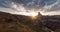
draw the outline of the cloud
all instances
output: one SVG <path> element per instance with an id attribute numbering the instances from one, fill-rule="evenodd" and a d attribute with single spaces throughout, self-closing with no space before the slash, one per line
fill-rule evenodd
<path id="1" fill-rule="evenodd" d="M 0 0 L 0 7 L 9 8 L 10 9 L 20 12 L 29 12 L 34 9 L 36 13 L 36 11 L 39 11 L 43 13 L 52 14 L 49 12 L 58 11 L 60 10 L 60 0 Z M 0 9 L 1 9 L 2 8 L 0 8 Z M 54 13 L 53 12 L 53 14 L 54 14 Z"/>

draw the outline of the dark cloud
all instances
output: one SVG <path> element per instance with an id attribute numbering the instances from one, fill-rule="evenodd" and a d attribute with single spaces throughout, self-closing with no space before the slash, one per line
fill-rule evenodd
<path id="1" fill-rule="evenodd" d="M 58 0 L 0 0 L 2 2 L 7 5 L 9 5 L 8 1 L 9 3 L 10 1 L 16 3 L 22 4 L 27 7 L 29 8 L 29 7 L 33 8 L 32 7 L 36 8 L 40 8 L 45 6 L 46 4 L 49 5 L 50 5 L 56 2 Z M 6 1 L 8 2 L 5 2 Z M 10 2 L 10 4 L 11 4 L 11 3 Z"/>
<path id="2" fill-rule="evenodd" d="M 60 6 L 56 5 L 54 6 L 49 10 L 52 11 L 59 11 L 60 10 Z"/>

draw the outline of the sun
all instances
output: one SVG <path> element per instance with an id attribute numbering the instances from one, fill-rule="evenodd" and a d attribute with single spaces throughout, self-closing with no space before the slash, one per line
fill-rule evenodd
<path id="1" fill-rule="evenodd" d="M 38 14 L 39 13 L 33 12 L 29 13 L 32 15 L 29 16 L 33 19 L 36 19 Z"/>
<path id="2" fill-rule="evenodd" d="M 31 15 L 29 15 L 33 17 L 38 15 L 39 14 L 35 12 L 31 12 Z"/>

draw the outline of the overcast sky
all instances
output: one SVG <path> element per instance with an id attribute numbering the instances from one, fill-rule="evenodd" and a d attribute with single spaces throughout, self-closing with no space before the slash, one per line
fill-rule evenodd
<path id="1" fill-rule="evenodd" d="M 34 12 L 36 12 L 40 11 L 42 13 L 40 14 L 47 15 L 60 15 L 60 0 L 0 0 L 0 11 L 9 13 L 14 14 L 20 14 L 18 13 L 23 14 L 23 12 L 30 13 L 31 11 L 31 10 L 35 9 Z"/>

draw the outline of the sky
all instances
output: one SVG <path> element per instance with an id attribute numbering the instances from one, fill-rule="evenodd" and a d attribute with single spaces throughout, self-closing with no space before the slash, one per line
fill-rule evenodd
<path id="1" fill-rule="evenodd" d="M 34 12 L 36 15 L 38 11 L 39 12 L 43 15 L 60 15 L 60 0 L 0 0 L 0 11 L 3 12 L 14 14 L 23 15 L 27 14 L 28 15 L 32 14 Z"/>

